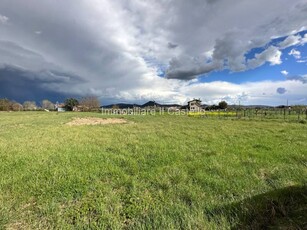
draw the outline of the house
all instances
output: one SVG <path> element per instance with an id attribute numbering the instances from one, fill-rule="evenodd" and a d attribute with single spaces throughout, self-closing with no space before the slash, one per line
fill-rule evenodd
<path id="1" fill-rule="evenodd" d="M 64 103 L 60 103 L 59 105 L 58 101 L 55 105 L 55 110 L 59 112 L 65 112 L 66 111 L 65 108 L 65 104 Z"/>
<path id="2" fill-rule="evenodd" d="M 72 111 L 77 112 L 85 111 L 85 108 L 83 106 L 77 105 L 78 106 L 74 106 L 72 110 Z"/>
<path id="3" fill-rule="evenodd" d="M 201 111 L 202 109 L 201 100 L 199 99 L 194 99 L 188 102 L 188 107 L 189 111 L 196 112 Z"/>

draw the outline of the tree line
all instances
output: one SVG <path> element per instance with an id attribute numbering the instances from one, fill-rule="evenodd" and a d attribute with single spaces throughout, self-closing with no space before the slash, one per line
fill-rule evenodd
<path id="1" fill-rule="evenodd" d="M 223 110 L 227 109 L 228 105 L 226 101 L 222 101 L 217 104 L 219 105 L 216 105 L 214 104 L 206 107 L 206 110 L 219 110 L 219 109 Z"/>
<path id="2" fill-rule="evenodd" d="M 26 101 L 22 103 L 22 104 L 16 101 L 7 99 L 8 98 L 0 98 L 0 111 L 26 111 L 45 110 L 54 111 L 58 109 L 56 108 L 63 108 L 67 111 L 94 111 L 99 110 L 100 106 L 100 102 L 96 96 L 86 96 L 88 97 L 84 97 L 79 100 L 75 98 L 69 98 L 65 99 L 64 103 L 60 103 L 56 102 L 54 103 L 47 99 L 43 100 L 38 104 L 34 101 Z"/>

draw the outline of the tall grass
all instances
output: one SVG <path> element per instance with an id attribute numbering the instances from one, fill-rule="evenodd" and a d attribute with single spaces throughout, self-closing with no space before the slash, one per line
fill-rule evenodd
<path id="1" fill-rule="evenodd" d="M 69 113 L 17 112 L 15 113 L 0 113 L 0 228 L 23 229 L 69 229 L 73 228 L 112 229 L 221 229 L 272 226 L 303 226 L 307 216 L 302 211 L 306 206 L 307 128 L 306 124 L 270 121 L 212 120 L 183 116 L 125 116 L 129 123 L 123 124 L 88 126 L 69 126 L 65 124 L 75 117 L 89 116 L 104 117 L 94 113 Z"/>

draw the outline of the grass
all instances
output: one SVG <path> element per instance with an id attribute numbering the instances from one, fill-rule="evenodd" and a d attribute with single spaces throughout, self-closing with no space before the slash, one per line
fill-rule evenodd
<path id="1" fill-rule="evenodd" d="M 188 116 L 193 117 L 236 117 L 237 115 L 237 113 L 232 111 L 204 111 L 202 112 L 190 112 L 189 111 Z"/>
<path id="2" fill-rule="evenodd" d="M 0 113 L 0 229 L 86 229 L 239 229 L 261 229 L 269 226 L 273 228 L 283 227 L 302 228 L 306 227 L 307 213 L 307 124 L 280 121 L 216 120 L 184 116 L 124 116 L 129 122 L 125 124 L 117 124 L 90 126 L 69 126 L 65 124 L 75 117 L 103 117 L 94 113 L 63 113 L 25 112 L 7 113 Z"/>

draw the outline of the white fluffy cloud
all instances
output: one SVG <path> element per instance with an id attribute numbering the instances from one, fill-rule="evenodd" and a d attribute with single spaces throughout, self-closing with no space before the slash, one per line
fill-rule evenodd
<path id="1" fill-rule="evenodd" d="M 307 39 L 294 34 L 304 29 L 307 24 L 305 0 L 276 0 L 268 1 L 264 0 L 250 1 L 239 0 L 231 3 L 227 0 L 197 0 L 193 1 L 179 0 L 166 0 L 152 1 L 134 0 L 122 1 L 92 0 L 82 1 L 68 0 L 59 2 L 51 0 L 38 1 L 34 0 L 12 0 L 10 1 L 0 1 L 0 23 L 10 22 L 5 26 L 0 26 L 0 65 L 16 67 L 36 76 L 51 76 L 50 73 L 60 76 L 71 76 L 72 82 L 62 81 L 52 83 L 43 83 L 43 87 L 61 92 L 67 92 L 80 95 L 95 94 L 104 99 L 112 99 L 132 101 L 156 98 L 162 101 L 180 102 L 194 96 L 193 86 L 211 90 L 207 84 L 188 81 L 202 74 L 228 69 L 234 72 L 258 67 L 267 62 L 274 66 L 281 63 L 281 49 L 294 44 L 303 44 Z M 248 61 L 245 56 L 251 49 L 264 46 L 274 38 L 290 36 L 279 45 L 269 46 Z M 242 85 L 230 85 L 233 91 L 222 93 L 218 87 L 213 90 L 220 96 L 238 97 L 246 94 L 240 89 Z M 167 79 L 158 77 L 156 73 L 165 71 Z M 76 78 L 81 79 L 82 84 L 72 80 Z M 207 97 L 214 100 L 216 94 Z M 276 95 L 276 88 L 283 86 L 274 86 Z M 183 82 L 175 79 L 188 80 Z M 286 87 L 289 94 L 291 90 Z"/>
<path id="2" fill-rule="evenodd" d="M 303 44 L 307 43 L 307 34 L 306 34 L 303 36 L 302 36 L 299 34 L 295 35 L 292 35 L 288 36 L 285 40 L 279 43 L 278 46 L 282 49 L 283 49 L 296 45 L 305 45 Z"/>
<path id="3" fill-rule="evenodd" d="M 272 105 L 281 104 L 285 102 L 287 98 L 293 103 L 299 103 L 299 100 L 304 100 L 304 103 L 306 103 L 307 99 L 306 87 L 298 81 L 292 80 L 288 80 L 286 81 L 266 81 L 237 84 L 226 82 L 219 82 L 203 83 L 195 85 L 186 86 L 182 90 L 192 96 L 203 98 L 205 103 L 217 103 L 223 99 L 225 99 L 230 103 L 234 103 L 238 104 L 240 100 L 240 104 L 265 104 Z M 279 88 L 284 88 L 282 95 L 276 90 Z M 284 93 L 287 91 L 287 94 Z"/>
<path id="4" fill-rule="evenodd" d="M 261 53 L 255 55 L 255 58 L 248 61 L 248 64 L 249 68 L 256 68 L 262 65 L 267 62 L 269 62 L 271 66 L 272 65 L 278 65 L 282 63 L 281 57 L 282 53 L 277 47 L 271 46 L 270 47 Z"/>
<path id="5" fill-rule="evenodd" d="M 296 50 L 297 49 L 293 49 L 287 54 L 291 55 L 296 59 L 300 59 L 301 58 L 301 54 L 300 51 Z"/>
<path id="6" fill-rule="evenodd" d="M 203 103 L 212 104 L 216 104 L 222 100 L 226 100 L 229 104 L 238 104 L 239 102 L 246 105 L 253 104 L 276 105 L 285 103 L 288 98 L 290 104 L 307 103 L 307 95 L 306 86 L 302 82 L 303 78 L 290 78 L 285 81 L 270 81 L 250 82 L 238 84 L 222 81 L 217 81 L 205 83 L 201 83 L 193 80 L 183 82 L 178 80 L 173 79 L 169 80 L 161 78 L 156 79 L 152 79 L 152 88 L 147 87 L 116 93 L 116 99 L 120 101 L 133 102 L 136 97 L 139 102 L 144 102 L 148 100 L 153 100 L 166 103 L 179 103 L 184 104 L 189 100 L 195 98 L 202 98 Z"/>
<path id="7" fill-rule="evenodd" d="M 284 49 L 291 46 L 297 45 L 302 43 L 302 37 L 299 35 L 291 35 L 289 36 L 285 39 L 285 40 L 280 43 L 279 42 L 279 47 L 282 49 Z"/>
<path id="8" fill-rule="evenodd" d="M 284 70 L 282 70 L 281 73 L 282 74 L 285 76 L 286 76 L 290 73 L 288 71 Z"/>

